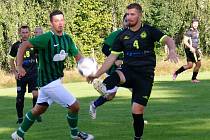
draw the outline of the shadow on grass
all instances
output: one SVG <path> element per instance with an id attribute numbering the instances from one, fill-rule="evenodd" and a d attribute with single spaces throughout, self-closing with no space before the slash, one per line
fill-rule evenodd
<path id="1" fill-rule="evenodd" d="M 149 123 L 145 126 L 144 139 L 147 140 L 208 140 L 210 136 L 209 132 L 210 128 L 210 114 L 208 111 L 210 108 L 209 102 L 210 96 L 209 92 L 210 86 L 210 80 L 202 80 L 202 82 L 198 84 L 193 84 L 188 81 L 155 81 L 151 97 L 145 112 L 145 118 Z M 97 119 L 95 120 L 90 119 L 88 112 L 89 108 L 89 102 L 97 98 L 97 96 L 85 97 L 79 97 L 81 108 L 79 116 L 79 128 L 82 130 L 87 131 L 95 135 L 96 140 L 131 140 L 133 135 L 132 118 L 130 109 L 131 107 L 130 101 L 131 95 L 129 91 L 121 89 L 114 100 L 97 109 Z M 35 123 L 26 135 L 26 140 L 37 140 L 41 139 L 50 140 L 64 140 L 69 138 L 69 129 L 65 117 L 67 111 L 58 105 L 53 104 L 43 116 L 43 123 Z M 13 131 L 18 127 L 15 123 L 16 122 L 15 99 L 14 97 L 6 96 L 0 96 L 0 105 L 1 103 L 0 112 L 1 112 L 0 119 L 0 140 L 8 140 L 11 133 Z M 26 98 L 24 111 L 27 112 L 31 107 L 31 98 Z M 84 87 L 84 90 L 93 90 L 88 87 Z"/>

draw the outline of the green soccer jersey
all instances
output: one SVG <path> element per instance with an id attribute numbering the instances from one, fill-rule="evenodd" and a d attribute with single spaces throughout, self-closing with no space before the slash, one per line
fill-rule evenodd
<path id="1" fill-rule="evenodd" d="M 64 62 L 66 57 L 69 56 L 75 56 L 79 53 L 77 48 L 74 43 L 71 37 L 65 33 L 64 32 L 62 36 L 59 36 L 55 34 L 51 31 L 31 39 L 29 41 L 34 47 L 38 49 L 38 57 L 39 65 L 38 70 L 39 68 L 38 79 L 39 87 L 42 87 L 46 85 L 55 80 L 64 76 L 63 69 L 64 71 Z"/>
<path id="2" fill-rule="evenodd" d="M 110 49 L 109 47 L 110 54 L 115 40 L 119 34 L 123 29 L 124 28 L 120 28 L 118 29 L 107 36 L 104 41 L 104 44 L 110 47 Z M 115 71 L 117 67 L 116 65 L 112 65 L 112 67 L 106 72 L 109 76 L 110 75 L 114 72 L 115 72 Z M 118 60 L 122 60 L 123 58 L 123 53 L 120 53 L 118 57 Z"/>
<path id="3" fill-rule="evenodd" d="M 119 29 L 113 32 L 107 37 L 105 38 L 104 43 L 105 44 L 112 47 L 116 38 L 118 35 L 118 34 L 124 29 L 120 28 Z"/>

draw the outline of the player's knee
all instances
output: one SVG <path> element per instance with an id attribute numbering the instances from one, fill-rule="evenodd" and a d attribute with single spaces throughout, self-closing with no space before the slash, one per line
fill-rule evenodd
<path id="1" fill-rule="evenodd" d="M 144 106 L 140 104 L 133 102 L 132 107 L 132 113 L 137 114 L 143 114 L 144 112 Z"/>
<path id="2" fill-rule="evenodd" d="M 23 96 L 19 94 L 16 98 L 16 103 L 21 104 L 25 103 L 24 102 L 24 96 Z"/>
<path id="3" fill-rule="evenodd" d="M 79 112 L 80 108 L 80 106 L 78 101 L 76 101 L 76 102 L 72 104 L 72 105 L 68 107 L 71 113 L 72 112 L 76 112 L 74 113 Z"/>
<path id="4" fill-rule="evenodd" d="M 32 113 L 34 116 L 38 116 L 42 114 L 47 110 L 48 106 L 37 105 L 36 104 L 34 108 L 32 108 Z"/>
<path id="5" fill-rule="evenodd" d="M 116 85 L 117 87 L 120 83 L 120 78 L 117 72 L 114 72 L 112 75 L 107 77 L 103 82 L 106 86 L 107 90 L 109 90 L 115 88 Z"/>
<path id="6" fill-rule="evenodd" d="M 108 94 L 106 97 L 107 100 L 110 101 L 115 97 L 116 93 L 115 91 L 114 93 Z"/>

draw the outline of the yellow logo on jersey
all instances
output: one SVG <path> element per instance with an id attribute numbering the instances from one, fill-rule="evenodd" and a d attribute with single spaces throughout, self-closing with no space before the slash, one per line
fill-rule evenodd
<path id="1" fill-rule="evenodd" d="M 126 40 L 130 39 L 130 37 L 126 35 L 126 37 L 125 35 L 123 39 Z"/>
<path id="2" fill-rule="evenodd" d="M 144 98 L 148 100 L 149 100 L 149 97 L 147 96 L 141 96 Z"/>
<path id="3" fill-rule="evenodd" d="M 145 31 L 140 34 L 140 35 L 142 39 L 146 38 L 147 37 L 147 33 Z"/>

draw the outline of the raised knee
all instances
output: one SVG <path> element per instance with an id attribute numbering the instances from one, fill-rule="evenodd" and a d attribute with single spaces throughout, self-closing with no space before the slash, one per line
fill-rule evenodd
<path id="1" fill-rule="evenodd" d="M 115 93 L 109 94 L 106 96 L 106 99 L 110 101 L 115 97 L 116 91 Z"/>

